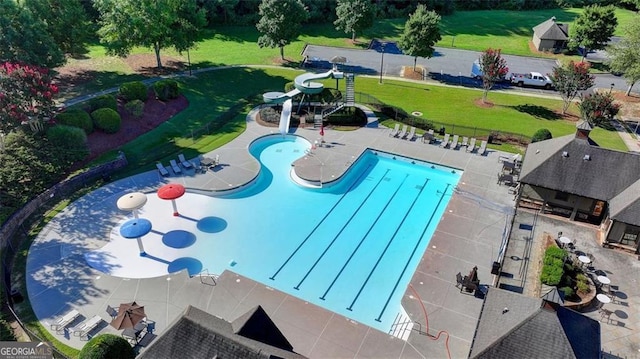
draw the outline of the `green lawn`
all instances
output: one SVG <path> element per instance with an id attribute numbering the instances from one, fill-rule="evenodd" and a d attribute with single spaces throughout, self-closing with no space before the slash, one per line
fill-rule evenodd
<path id="1" fill-rule="evenodd" d="M 153 168 L 155 161 L 169 159 L 181 152 L 189 157 L 208 152 L 230 141 L 244 130 L 246 113 L 252 108 L 261 104 L 261 94 L 265 92 L 283 90 L 285 84 L 302 72 L 289 69 L 277 68 L 262 69 L 238 67 L 202 73 L 196 78 L 181 79 L 181 86 L 190 103 L 189 107 L 160 126 L 122 147 L 130 162 L 129 169 L 123 175 Z M 482 96 L 482 91 L 387 79 L 381 86 L 375 77 L 357 76 L 355 91 L 370 95 L 385 103 L 400 107 L 408 113 L 418 111 L 423 113 L 423 118 L 439 123 L 516 133 L 529 138 L 539 128 L 548 128 L 554 137 L 575 133 L 575 122 L 561 119 L 553 113 L 561 108 L 562 102 L 558 100 L 494 92 L 489 93 L 489 100 L 495 105 L 491 108 L 478 107 L 474 102 Z M 624 144 L 615 132 L 597 129 L 592 138 L 605 147 L 625 150 Z M 194 132 L 207 125 L 211 126 L 211 133 L 203 136 L 193 136 Z M 115 156 L 116 151 L 112 151 L 96 161 L 100 162 Z M 326 87 L 335 86 L 334 80 L 325 80 Z"/>

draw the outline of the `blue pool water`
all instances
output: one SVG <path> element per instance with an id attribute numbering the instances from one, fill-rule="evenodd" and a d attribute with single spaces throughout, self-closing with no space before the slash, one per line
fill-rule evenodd
<path id="1" fill-rule="evenodd" d="M 218 273 L 229 269 L 279 290 L 384 331 L 388 331 L 400 308 L 400 301 L 461 175 L 461 171 L 404 158 L 372 151 L 364 153 L 338 182 L 322 189 L 306 188 L 295 183 L 290 176 L 291 164 L 304 155 L 310 144 L 302 138 L 270 136 L 258 140 L 250 146 L 250 151 L 263 165 L 262 171 L 255 183 L 236 193 L 214 200 L 211 216 L 201 220 L 197 226 L 209 236 L 193 245 L 205 268 Z M 214 254 L 204 258 L 203 252 Z M 308 161 L 318 161 L 310 156 Z"/>

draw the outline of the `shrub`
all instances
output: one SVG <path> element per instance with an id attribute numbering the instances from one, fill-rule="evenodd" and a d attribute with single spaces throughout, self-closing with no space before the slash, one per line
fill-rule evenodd
<path id="1" fill-rule="evenodd" d="M 566 250 L 556 247 L 549 247 L 545 252 L 542 271 L 540 278 L 541 282 L 547 285 L 553 286 L 557 286 L 561 282 L 564 271 L 564 259 L 566 255 Z"/>
<path id="2" fill-rule="evenodd" d="M 563 292 L 565 297 L 565 298 L 569 298 L 573 297 L 575 293 L 573 289 L 570 287 L 561 287 L 563 288 L 559 288 L 559 291 Z"/>
<path id="3" fill-rule="evenodd" d="M 92 112 L 91 116 L 93 119 L 95 127 L 107 133 L 115 133 L 119 131 L 121 124 L 121 118 L 119 114 L 114 110 L 110 108 L 102 108 Z"/>
<path id="4" fill-rule="evenodd" d="M 88 112 L 92 112 L 98 109 L 105 108 L 109 108 L 117 112 L 117 101 L 114 96 L 109 94 L 98 96 L 89 100 L 89 105 Z"/>
<path id="5" fill-rule="evenodd" d="M 126 111 L 136 118 L 140 118 L 142 115 L 144 111 L 144 102 L 140 100 L 136 99 L 128 102 L 124 106 Z"/>
<path id="6" fill-rule="evenodd" d="M 180 93 L 179 88 L 177 81 L 170 79 L 165 79 L 156 82 L 153 84 L 153 88 L 156 98 L 162 101 L 165 101 L 169 99 L 174 99 L 178 97 Z"/>
<path id="7" fill-rule="evenodd" d="M 259 111 L 260 117 L 261 120 L 268 123 L 273 123 L 278 124 L 280 120 L 280 114 L 274 107 L 268 106 L 269 107 L 264 107 Z"/>
<path id="8" fill-rule="evenodd" d="M 296 88 L 294 82 L 287 82 L 284 87 L 284 91 L 287 92 L 291 91 Z"/>
<path id="9" fill-rule="evenodd" d="M 589 293 L 591 289 L 590 286 L 589 280 L 587 276 L 583 274 L 578 274 L 576 277 L 576 281 L 577 281 L 576 285 L 578 292 L 585 293 Z"/>
<path id="10" fill-rule="evenodd" d="M 64 125 L 72 126 L 80 128 L 84 130 L 86 134 L 90 134 L 93 130 L 93 123 L 90 115 L 86 111 L 79 109 L 70 109 L 64 112 L 63 112 L 56 115 L 55 120 L 57 124 Z"/>
<path id="11" fill-rule="evenodd" d="M 136 355 L 134 350 L 127 340 L 119 336 L 111 334 L 103 334 L 95 337 L 86 343 L 80 352 L 78 358 L 83 359 L 105 359 L 109 358 L 130 359 L 134 359 Z"/>
<path id="12" fill-rule="evenodd" d="M 87 143 L 87 136 L 83 129 L 77 127 L 64 125 L 56 125 L 48 129 L 46 135 L 51 145 L 52 145 L 59 151 L 56 151 L 61 158 L 70 162 L 81 160 L 88 156 L 90 152 Z"/>
<path id="13" fill-rule="evenodd" d="M 538 129 L 534 134 L 532 138 L 531 142 L 537 142 L 553 138 L 551 132 L 547 129 Z"/>
<path id="14" fill-rule="evenodd" d="M 147 94 L 148 89 L 142 82 L 138 81 L 134 81 L 132 82 L 128 82 L 121 85 L 119 89 L 119 94 L 126 103 L 133 100 L 138 100 L 143 102 L 147 100 L 148 95 Z"/>

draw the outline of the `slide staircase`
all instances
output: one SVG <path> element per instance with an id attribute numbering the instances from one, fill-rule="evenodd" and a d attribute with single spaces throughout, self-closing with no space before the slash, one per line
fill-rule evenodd
<path id="1" fill-rule="evenodd" d="M 322 114 L 314 116 L 314 128 L 322 127 L 323 119 L 338 111 L 345 107 L 351 107 L 355 106 L 354 74 L 346 74 L 345 78 L 346 80 L 346 92 L 343 97 L 342 101 L 334 103 L 331 107 L 327 108 L 322 111 Z"/>
<path id="2" fill-rule="evenodd" d="M 283 108 L 279 125 L 279 130 L 282 135 L 285 135 L 289 129 L 292 104 L 291 98 L 301 93 L 305 95 L 318 94 L 324 89 L 324 85 L 313 80 L 334 78 L 332 79 L 340 79 L 345 78 L 345 74 L 335 68 L 326 72 L 320 73 L 305 73 L 296 77 L 294 81 L 295 89 L 286 93 L 282 92 L 268 92 L 263 94 L 263 99 L 265 103 L 272 104 L 283 104 Z M 346 77 L 347 81 L 347 94 L 344 100 L 331 108 L 326 110 L 320 115 L 314 116 L 314 127 L 318 127 L 322 125 L 323 118 L 337 111 L 346 105 L 349 106 L 349 102 L 353 106 L 355 97 L 353 88 L 354 75 L 349 73 Z"/>

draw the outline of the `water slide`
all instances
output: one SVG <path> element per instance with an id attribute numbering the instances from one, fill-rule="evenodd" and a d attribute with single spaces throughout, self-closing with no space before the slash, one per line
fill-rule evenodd
<path id="1" fill-rule="evenodd" d="M 315 80 L 332 78 L 335 79 L 340 79 L 344 78 L 344 73 L 333 69 L 326 72 L 320 73 L 305 73 L 300 75 L 295 78 L 294 83 L 295 89 L 285 93 L 283 92 L 268 92 L 263 94 L 263 99 L 265 103 L 272 104 L 283 104 L 283 108 L 279 125 L 279 129 L 282 135 L 286 134 L 289 128 L 292 105 L 292 97 L 301 93 L 305 94 L 318 94 L 324 89 L 324 85 L 321 83 L 312 81 Z"/>

